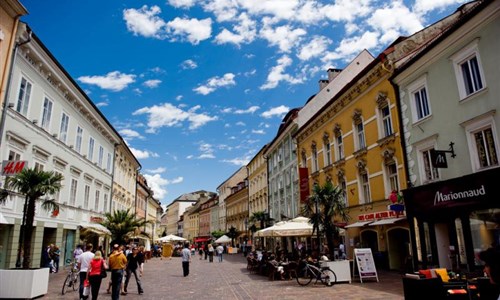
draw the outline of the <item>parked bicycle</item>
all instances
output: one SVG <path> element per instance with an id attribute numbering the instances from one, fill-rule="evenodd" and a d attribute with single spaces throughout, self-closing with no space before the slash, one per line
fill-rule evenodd
<path id="1" fill-rule="evenodd" d="M 320 266 L 318 267 L 312 264 L 310 264 L 304 259 L 298 266 L 296 279 L 299 285 L 304 286 L 308 285 L 313 279 L 316 279 L 315 283 L 320 281 L 327 286 L 333 286 L 337 282 L 337 278 L 335 273 L 327 266 Z"/>
<path id="2" fill-rule="evenodd" d="M 68 259 L 65 263 L 70 264 L 70 269 L 67 275 L 62 288 L 62 295 L 63 295 L 71 288 L 75 291 L 79 289 L 79 271 L 78 266 L 76 261 L 74 262 L 70 262 L 72 261 Z"/>

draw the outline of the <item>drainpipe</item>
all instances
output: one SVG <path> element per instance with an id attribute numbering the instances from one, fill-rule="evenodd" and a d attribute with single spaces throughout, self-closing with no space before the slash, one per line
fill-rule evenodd
<path id="1" fill-rule="evenodd" d="M 112 164 L 111 183 L 111 193 L 110 197 L 109 208 L 108 212 L 111 213 L 112 213 L 112 206 L 114 195 L 114 183 L 115 167 L 115 163 L 117 147 L 121 144 L 119 143 L 115 143 L 114 146 Z"/>
<path id="2" fill-rule="evenodd" d="M 17 53 L 19 47 L 32 41 L 32 32 L 28 27 L 27 29 L 28 35 L 27 39 L 21 42 L 15 44 L 13 53 L 12 54 L 10 68 L 7 83 L 5 97 L 3 102 L 1 119 L 0 122 L 0 146 L 2 142 L 3 133 L 5 125 L 5 121 L 7 112 L 9 95 L 10 95 L 10 89 L 13 75 L 13 71 L 16 59 Z M 16 27 L 19 20 L 20 16 L 16 16 Z"/>

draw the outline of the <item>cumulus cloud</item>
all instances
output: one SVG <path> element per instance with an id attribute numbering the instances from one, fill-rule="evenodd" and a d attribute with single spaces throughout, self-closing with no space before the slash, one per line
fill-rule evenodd
<path id="1" fill-rule="evenodd" d="M 247 109 L 237 109 L 233 112 L 236 114 L 252 114 L 260 108 L 259 106 L 252 106 Z"/>
<path id="2" fill-rule="evenodd" d="M 215 116 L 213 117 L 203 113 L 197 113 L 196 111 L 200 109 L 199 105 L 193 107 L 187 110 L 184 110 L 169 103 L 167 103 L 160 105 L 156 105 L 149 107 L 145 107 L 135 111 L 132 115 L 137 115 L 148 114 L 148 128 L 147 132 L 154 133 L 160 128 L 165 127 L 181 126 L 185 122 L 189 122 L 189 129 L 193 130 L 205 125 L 209 122 L 219 119 Z"/>
<path id="3" fill-rule="evenodd" d="M 282 105 L 281 106 L 275 107 L 268 110 L 262 113 L 261 116 L 265 118 L 271 118 L 277 116 L 281 117 L 283 116 L 290 111 L 290 108 L 286 106 Z"/>
<path id="4" fill-rule="evenodd" d="M 178 8 L 188 8 L 192 7 L 195 3 L 195 0 L 168 0 L 168 3 L 172 6 Z"/>
<path id="5" fill-rule="evenodd" d="M 307 33 L 304 29 L 300 28 L 294 28 L 289 25 L 278 26 L 274 28 L 270 25 L 266 25 L 260 32 L 260 37 L 268 41 L 271 46 L 277 46 L 281 52 L 289 53 L 294 47 L 298 45 L 301 39 L 301 37 L 306 35 Z"/>
<path id="6" fill-rule="evenodd" d="M 130 84 L 135 82 L 136 75 L 130 74 L 125 74 L 118 71 L 114 71 L 102 76 L 82 76 L 78 78 L 80 82 L 88 84 L 95 85 L 103 89 L 107 90 L 116 91 L 114 92 L 120 91 L 126 88 Z"/>
<path id="7" fill-rule="evenodd" d="M 213 145 L 209 144 L 210 143 L 201 142 L 198 149 L 199 150 L 201 154 L 197 156 L 191 155 L 187 156 L 188 159 L 213 159 L 215 158 Z"/>
<path id="8" fill-rule="evenodd" d="M 234 85 L 237 83 L 234 81 L 235 75 L 232 73 L 227 73 L 220 77 L 216 76 L 209 79 L 208 79 L 206 84 L 193 89 L 196 93 L 204 95 L 207 95 L 213 92 L 218 88 L 228 86 Z"/>
<path id="9" fill-rule="evenodd" d="M 237 166 L 244 166 L 248 164 L 252 158 L 252 156 L 248 155 L 247 156 L 234 158 L 232 159 L 225 159 L 221 160 L 222 162 L 231 164 Z"/>
<path id="10" fill-rule="evenodd" d="M 159 167 L 155 169 L 146 169 L 146 170 L 147 173 L 151 173 L 156 174 L 163 173 L 167 170 L 166 169 L 165 167 Z"/>
<path id="11" fill-rule="evenodd" d="M 246 123 L 242 122 L 243 121 L 238 121 L 238 122 L 234 124 L 237 126 L 246 126 Z"/>
<path id="12" fill-rule="evenodd" d="M 198 66 L 196 62 L 190 59 L 189 59 L 182 62 L 181 67 L 183 69 L 196 69 Z"/>
<path id="13" fill-rule="evenodd" d="M 413 9 L 416 13 L 423 14 L 438 9 L 442 9 L 451 5 L 455 5 L 467 2 L 467 0 L 416 0 Z"/>
<path id="14" fill-rule="evenodd" d="M 150 174 L 145 174 L 144 176 L 148 182 L 148 186 L 151 188 L 154 193 L 155 198 L 162 199 L 168 194 L 167 187 L 169 185 L 174 184 L 178 184 L 183 182 L 183 177 L 180 176 L 171 180 L 163 178 L 160 174 L 148 175 Z"/>
<path id="15" fill-rule="evenodd" d="M 257 130 L 252 130 L 253 135 L 254 134 L 258 134 L 263 135 L 265 134 L 265 131 L 261 129 Z"/>
<path id="16" fill-rule="evenodd" d="M 126 128 L 124 129 L 119 130 L 120 135 L 125 139 L 127 140 L 131 140 L 137 138 L 142 139 L 144 138 L 141 134 L 136 131 L 131 129 Z"/>
<path id="17" fill-rule="evenodd" d="M 156 38 L 160 39 L 164 38 L 164 32 L 166 24 L 163 19 L 158 16 L 161 12 L 161 9 L 157 6 L 152 6 L 150 9 L 146 4 L 139 9 L 125 9 L 123 12 L 123 18 L 126 22 L 127 29 L 135 35 L 140 36 Z"/>
<path id="18" fill-rule="evenodd" d="M 141 150 L 130 147 L 131 152 L 132 152 L 137 159 L 146 159 L 152 157 L 158 157 L 160 156 L 156 153 L 148 150 Z"/>
<path id="19" fill-rule="evenodd" d="M 170 32 L 174 35 L 180 36 L 181 39 L 187 39 L 191 44 L 196 45 L 202 41 L 207 39 L 211 37 L 212 29 L 212 19 L 208 18 L 200 20 L 194 18 L 190 19 L 176 17 L 175 19 L 167 23 L 167 27 Z"/>
<path id="20" fill-rule="evenodd" d="M 163 81 L 156 79 L 151 79 L 153 80 L 148 80 L 143 83 L 143 85 L 149 88 L 155 88 L 159 86 L 159 84 Z"/>
<path id="21" fill-rule="evenodd" d="M 299 52 L 297 56 L 299 59 L 304 61 L 313 58 L 320 56 L 326 51 L 328 47 L 332 42 L 331 40 L 323 36 L 314 36 L 312 40 L 307 44 L 303 45 Z"/>
<path id="22" fill-rule="evenodd" d="M 292 60 L 286 54 L 277 60 L 277 65 L 273 67 L 267 77 L 267 82 L 260 87 L 261 90 L 271 89 L 276 88 L 281 81 L 289 82 L 287 83 L 291 84 L 296 84 L 304 82 L 301 78 L 295 77 L 289 74 L 284 73 L 286 68 L 292 64 Z"/>
<path id="23" fill-rule="evenodd" d="M 238 18 L 238 20 L 233 27 L 231 31 L 225 28 L 215 38 L 215 42 L 218 44 L 223 44 L 230 43 L 235 45 L 239 47 L 242 44 L 247 44 L 252 42 L 256 37 L 257 33 L 256 26 L 256 22 L 248 17 L 248 14 L 242 13 Z"/>

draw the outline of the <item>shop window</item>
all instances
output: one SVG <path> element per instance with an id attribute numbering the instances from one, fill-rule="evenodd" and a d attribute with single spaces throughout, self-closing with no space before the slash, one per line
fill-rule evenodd
<path id="1" fill-rule="evenodd" d="M 473 244 L 475 263 L 476 266 L 482 263 L 477 259 L 479 252 L 483 251 L 490 247 L 500 244 L 500 208 L 493 208 L 491 209 L 476 211 L 472 212 L 469 216 L 472 240 Z"/>
<path id="2" fill-rule="evenodd" d="M 461 100 L 466 98 L 482 90 L 486 87 L 482 66 L 479 54 L 478 43 L 478 38 L 476 40 L 461 50 L 451 58 L 453 62 L 459 92 Z"/>

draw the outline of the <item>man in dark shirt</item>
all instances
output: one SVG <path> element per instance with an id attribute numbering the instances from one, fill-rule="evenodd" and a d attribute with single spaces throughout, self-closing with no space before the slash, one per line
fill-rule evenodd
<path id="1" fill-rule="evenodd" d="M 138 294 L 143 294 L 143 287 L 142 287 L 140 278 L 137 274 L 137 270 L 140 269 L 141 264 L 144 262 L 144 258 L 142 254 L 138 252 L 138 248 L 134 246 L 131 253 L 127 256 L 126 281 L 125 280 L 124 290 L 125 294 L 127 293 L 127 289 L 130 278 L 132 273 L 134 274 L 138 289 Z"/>

